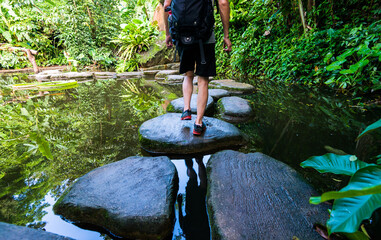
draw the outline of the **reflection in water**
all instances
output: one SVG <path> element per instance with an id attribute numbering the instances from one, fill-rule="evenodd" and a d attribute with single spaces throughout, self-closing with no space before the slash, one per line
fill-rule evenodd
<path id="1" fill-rule="evenodd" d="M 198 184 L 197 175 L 193 167 L 193 159 L 185 159 L 185 163 L 187 168 L 187 174 L 189 178 L 186 187 L 185 211 L 186 215 L 183 217 L 182 204 L 183 197 L 180 193 L 177 198 L 179 209 L 179 222 L 185 236 L 189 240 L 210 240 L 210 231 L 206 206 L 205 200 L 206 196 L 207 184 L 207 180 L 205 166 L 202 160 L 202 157 L 197 157 L 196 161 L 198 165 L 198 173 L 200 181 L 200 184 Z"/>

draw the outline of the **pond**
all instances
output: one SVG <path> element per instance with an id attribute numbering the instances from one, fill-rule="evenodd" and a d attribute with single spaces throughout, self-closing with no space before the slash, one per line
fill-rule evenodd
<path id="1" fill-rule="evenodd" d="M 10 86 L 17 83 L 30 82 L 24 75 L 0 76 L 0 119 L 0 221 L 40 229 L 77 239 L 112 239 L 107 234 L 83 229 L 65 221 L 53 213 L 52 206 L 68 186 L 79 177 L 97 167 L 135 155 L 144 155 L 140 148 L 138 137 L 138 128 L 144 122 L 164 113 L 169 101 L 178 97 L 180 89 L 166 88 L 149 79 L 117 80 L 103 80 L 83 82 L 60 91 L 32 88 L 14 91 Z M 357 144 L 354 139 L 363 128 L 379 119 L 381 115 L 381 108 L 375 104 L 366 104 L 368 100 L 360 98 L 354 99 L 338 93 L 297 86 L 277 84 L 264 80 L 257 80 L 255 93 L 244 97 L 253 105 L 255 115 L 249 123 L 236 125 L 247 135 L 250 142 L 239 151 L 248 152 L 260 151 L 288 164 L 297 170 L 316 188 L 320 191 L 339 188 L 347 180 L 328 175 L 320 175 L 313 171 L 300 168 L 299 164 L 311 156 L 324 154 L 329 151 L 343 151 L 350 154 L 355 154 L 361 159 L 367 161 L 380 149 L 369 147 L 372 140 L 374 146 L 381 146 L 377 140 L 366 138 Z M 188 178 L 184 160 L 172 160 L 178 171 L 180 183 L 178 192 L 184 194 Z M 184 239 L 177 219 L 174 230 L 173 239 Z M 194 159 L 193 168 L 198 175 L 197 164 Z M 204 156 L 203 163 L 207 163 L 209 156 Z"/>

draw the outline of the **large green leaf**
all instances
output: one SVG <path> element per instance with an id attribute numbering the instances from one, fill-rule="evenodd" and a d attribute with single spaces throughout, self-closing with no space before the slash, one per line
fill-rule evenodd
<path id="1" fill-rule="evenodd" d="M 33 133 L 31 133 L 30 136 L 30 138 L 36 142 L 38 146 L 38 148 L 41 154 L 52 161 L 53 157 L 50 149 L 49 144 L 44 137 L 39 134 Z"/>
<path id="2" fill-rule="evenodd" d="M 357 138 L 357 140 L 361 138 L 361 137 L 369 132 L 370 132 L 376 129 L 381 127 L 381 119 L 379 119 L 379 120 L 372 124 L 367 127 Z"/>
<path id="3" fill-rule="evenodd" d="M 322 173 L 328 172 L 338 174 L 342 174 L 351 176 L 358 170 L 365 167 L 374 165 L 376 164 L 369 164 L 359 160 L 350 161 L 357 158 L 353 155 L 340 155 L 329 153 L 322 156 L 314 156 L 309 158 L 305 161 L 301 163 L 302 168 L 311 167 Z"/>
<path id="4" fill-rule="evenodd" d="M 345 51 L 345 52 L 337 57 L 338 60 L 344 60 L 346 57 L 350 56 L 356 51 L 355 48 L 352 48 Z"/>
<path id="5" fill-rule="evenodd" d="M 327 71 L 332 71 L 336 70 L 341 69 L 342 66 L 341 65 L 345 62 L 347 61 L 345 59 L 343 60 L 336 61 L 332 63 L 328 66 L 326 68 Z"/>
<path id="6" fill-rule="evenodd" d="M 352 233 L 357 231 L 361 223 L 364 219 L 368 219 L 377 208 L 381 207 L 381 194 L 369 194 L 369 195 L 347 198 L 343 198 L 335 200 L 330 218 L 327 223 L 329 233 L 336 232 L 345 232 Z M 369 166 L 361 169 L 353 175 L 348 185 L 340 191 L 358 190 L 365 189 L 374 186 L 381 185 L 381 166 Z"/>
<path id="7" fill-rule="evenodd" d="M 315 204 L 319 204 L 326 201 L 330 200 L 334 200 L 344 198 L 362 196 L 372 194 L 380 194 L 381 192 L 381 184 L 375 186 L 362 189 L 358 190 L 354 190 L 342 191 L 344 190 L 338 191 L 330 191 L 322 194 L 322 196 L 318 197 L 311 197 L 310 199 L 310 203 Z"/>

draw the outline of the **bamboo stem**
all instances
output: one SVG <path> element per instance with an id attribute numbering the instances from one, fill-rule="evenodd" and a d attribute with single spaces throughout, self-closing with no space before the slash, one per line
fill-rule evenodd
<path id="1" fill-rule="evenodd" d="M 304 14 L 303 5 L 301 0 L 298 0 L 298 2 L 300 14 L 301 19 L 304 31 L 305 34 L 307 31 L 307 29 L 305 21 Z"/>

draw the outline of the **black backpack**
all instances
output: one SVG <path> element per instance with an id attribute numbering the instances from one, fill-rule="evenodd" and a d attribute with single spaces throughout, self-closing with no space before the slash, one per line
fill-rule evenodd
<path id="1" fill-rule="evenodd" d="M 199 44 L 200 46 L 202 63 L 206 63 L 205 62 L 203 47 L 203 42 L 208 41 L 213 31 L 215 21 L 214 16 L 213 8 L 213 4 L 212 0 L 172 0 L 171 7 L 171 11 L 172 13 L 169 17 L 169 29 L 172 38 L 176 46 L 181 45 L 188 46 L 186 45 Z"/>

